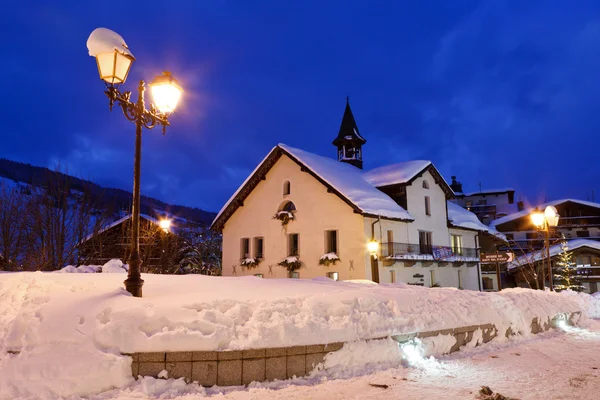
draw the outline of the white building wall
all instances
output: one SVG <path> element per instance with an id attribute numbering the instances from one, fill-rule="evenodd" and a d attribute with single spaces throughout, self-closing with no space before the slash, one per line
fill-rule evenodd
<path id="1" fill-rule="evenodd" d="M 326 275 L 330 271 L 339 272 L 339 279 L 365 279 L 365 272 L 370 269 L 370 264 L 365 265 L 366 241 L 362 215 L 354 213 L 352 208 L 335 194 L 327 192 L 327 188 L 308 173 L 300 171 L 300 166 L 284 155 L 277 162 L 268 173 L 265 180 L 261 181 L 226 223 L 223 229 L 223 275 L 228 276 L 235 275 L 239 276 L 261 274 L 266 278 L 287 278 L 287 270 L 277 264 L 288 255 L 288 233 L 300 233 L 299 249 L 300 259 L 305 265 L 299 271 L 299 278 L 312 278 Z M 253 237 L 264 237 L 264 259 L 257 268 L 248 269 L 240 267 L 241 245 L 241 238 L 251 238 L 251 254 L 254 254 Z M 328 267 L 318 265 L 319 258 L 325 253 L 325 230 L 338 230 L 338 251 L 341 261 Z M 288 200 L 292 201 L 296 208 L 295 219 L 282 228 L 281 221 L 271 219 L 283 202 Z M 291 181 L 291 195 L 283 196 L 283 186 L 285 181 Z"/>

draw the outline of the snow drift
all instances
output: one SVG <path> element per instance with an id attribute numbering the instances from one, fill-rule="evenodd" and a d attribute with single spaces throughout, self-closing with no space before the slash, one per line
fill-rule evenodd
<path id="1" fill-rule="evenodd" d="M 588 295 L 573 293 L 562 294 L 524 289 L 505 290 L 500 293 L 486 293 L 445 288 L 431 289 L 400 284 L 372 285 L 326 280 L 264 279 L 253 277 L 232 277 L 144 275 L 144 298 L 133 298 L 122 288 L 123 274 L 36 273 L 0 273 L 0 398 L 35 397 L 84 396 L 114 387 L 122 387 L 133 381 L 130 375 L 131 359 L 120 353 L 162 351 L 205 350 L 256 348 L 355 341 L 397 334 L 490 323 L 502 330 L 509 327 L 524 336 L 530 335 L 530 322 L 535 317 L 543 319 L 565 312 L 583 311 L 584 317 L 600 318 L 600 300 Z M 502 334 L 496 340 L 505 340 Z"/>

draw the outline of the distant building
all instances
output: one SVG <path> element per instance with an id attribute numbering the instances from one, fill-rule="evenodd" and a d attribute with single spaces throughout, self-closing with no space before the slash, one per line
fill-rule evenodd
<path id="1" fill-rule="evenodd" d="M 143 272 L 176 272 L 177 266 L 177 254 L 181 245 L 179 237 L 172 232 L 162 229 L 158 220 L 147 215 L 140 214 L 140 251 Z M 131 253 L 131 215 L 127 215 L 89 236 L 78 245 L 81 264 L 94 265 L 102 265 L 114 258 L 120 259 L 126 263 Z"/>
<path id="2" fill-rule="evenodd" d="M 600 291 L 600 242 L 595 240 L 583 239 L 572 239 L 568 241 L 568 250 L 573 253 L 573 261 L 577 267 L 577 277 L 587 293 L 594 293 Z M 513 276 L 518 287 L 528 287 L 539 288 L 549 285 L 547 270 L 547 264 L 545 264 L 545 256 L 542 251 L 534 251 L 520 256 L 512 263 L 508 267 L 508 272 Z M 556 244 L 550 247 L 550 252 L 553 268 L 554 268 L 558 256 L 562 250 L 560 244 Z"/>
<path id="3" fill-rule="evenodd" d="M 451 176 L 452 180 L 451 187 L 456 195 L 455 203 L 474 213 L 483 223 L 488 224 L 493 220 L 497 219 L 521 210 L 525 207 L 522 200 L 515 204 L 514 189 L 510 188 L 496 189 L 488 189 L 464 193 L 461 183 L 456 180 L 456 176 Z"/>
<path id="4" fill-rule="evenodd" d="M 376 282 L 402 282 L 425 286 L 447 286 L 481 291 L 481 276 L 479 266 L 479 243 L 482 236 L 498 240 L 502 236 L 480 222 L 475 215 L 449 201 L 454 199 L 454 193 L 431 161 L 419 160 L 390 165 L 363 172 L 363 146 L 366 141 L 359 131 L 347 102 L 339 132 L 333 143 L 337 150 L 337 161 L 281 144 L 273 148 L 220 211 L 211 227 L 223 233 L 223 276 L 256 275 L 267 278 L 312 278 L 328 276 L 333 279 L 350 280 L 372 280 Z M 371 257 L 367 244 L 373 239 L 380 243 L 376 258 Z"/>

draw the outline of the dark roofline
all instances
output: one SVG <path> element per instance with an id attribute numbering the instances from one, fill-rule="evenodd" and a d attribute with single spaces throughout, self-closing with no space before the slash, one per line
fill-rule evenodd
<path id="1" fill-rule="evenodd" d="M 404 187 L 412 184 L 417 178 L 421 177 L 424 173 L 428 171 L 433 176 L 434 180 L 442 189 L 446 195 L 446 200 L 455 199 L 455 193 L 447 183 L 434 165 L 430 162 L 431 163 L 418 172 L 414 174 L 412 178 L 407 181 L 403 183 L 396 183 L 387 185 L 377 186 L 378 189 L 385 188 L 400 187 Z"/>
<path id="2" fill-rule="evenodd" d="M 240 206 L 243 206 L 243 202 L 262 180 L 266 180 L 266 175 L 283 154 L 300 166 L 302 172 L 307 172 L 318 181 L 326 187 L 328 192 L 334 194 L 351 207 L 355 213 L 360 214 L 366 217 L 379 217 L 376 215 L 366 213 L 340 192 L 333 187 L 303 163 L 285 149 L 277 145 L 271 152 L 235 196 L 212 224 L 210 229 L 221 231 L 228 220 Z M 383 216 L 380 218 L 390 220 L 412 222 L 412 219 L 402 219 Z"/>
<path id="3" fill-rule="evenodd" d="M 506 194 L 510 193 L 510 192 L 514 193 L 516 191 L 513 189 L 509 190 L 501 191 L 492 191 L 486 192 L 488 191 L 474 192 L 470 192 L 466 194 L 464 193 L 457 193 L 455 194 L 457 198 L 476 196 L 483 195 L 483 196 L 487 195 Z"/>

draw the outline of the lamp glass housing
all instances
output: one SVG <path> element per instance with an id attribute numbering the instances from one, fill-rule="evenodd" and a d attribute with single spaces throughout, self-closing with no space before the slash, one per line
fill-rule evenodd
<path id="1" fill-rule="evenodd" d="M 171 226 L 171 220 L 167 219 L 163 219 L 159 221 L 159 227 L 165 231 L 169 231 Z"/>
<path id="2" fill-rule="evenodd" d="M 545 218 L 549 226 L 554 227 L 558 225 L 559 220 L 559 216 L 555 207 L 550 205 L 545 208 L 544 213 Z"/>
<path id="3" fill-rule="evenodd" d="M 370 254 L 376 254 L 379 249 L 379 242 L 373 239 L 367 243 L 367 248 Z"/>
<path id="4" fill-rule="evenodd" d="M 124 83 L 127 78 L 131 65 L 135 59 L 133 56 L 119 52 L 117 49 L 112 52 L 100 53 L 96 57 L 100 78 L 111 85 Z"/>
<path id="5" fill-rule="evenodd" d="M 534 225 L 539 228 L 540 228 L 544 225 L 545 217 L 544 213 L 542 213 L 536 206 L 536 208 L 531 214 L 531 220 Z"/>
<path id="6" fill-rule="evenodd" d="M 154 102 L 154 104 L 159 111 L 164 114 L 169 114 L 173 112 L 177 106 L 183 91 L 176 80 L 169 74 L 171 73 L 164 71 L 162 76 L 157 76 L 150 85 Z"/>

